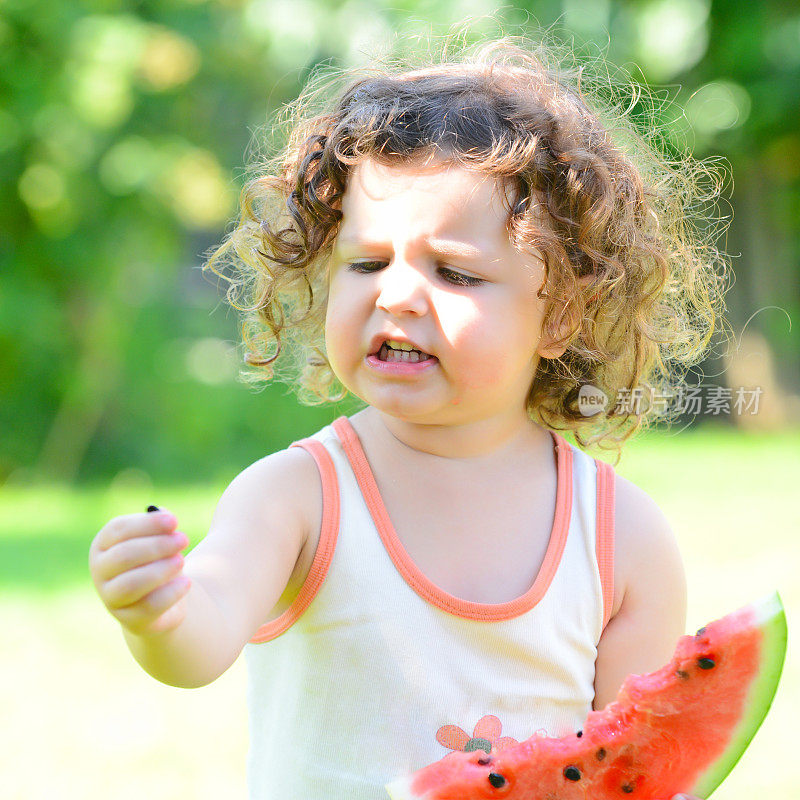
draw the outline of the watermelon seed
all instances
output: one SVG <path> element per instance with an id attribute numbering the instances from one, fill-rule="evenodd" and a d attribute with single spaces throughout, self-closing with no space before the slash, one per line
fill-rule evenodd
<path id="1" fill-rule="evenodd" d="M 584 731 L 580 730 L 576 733 L 576 735 L 578 738 L 582 737 Z"/>
<path id="2" fill-rule="evenodd" d="M 485 765 L 491 763 L 493 759 L 487 754 L 482 756 L 478 758 L 477 763 L 481 765 Z"/>
<path id="3" fill-rule="evenodd" d="M 678 669 L 675 674 L 679 677 L 679 678 L 684 680 L 689 678 L 690 677 L 688 672 Z"/>
<path id="4" fill-rule="evenodd" d="M 605 758 L 606 754 L 606 750 L 605 749 L 601 747 L 596 753 L 596 758 L 601 761 Z"/>
<path id="5" fill-rule="evenodd" d="M 493 772 L 488 774 L 488 779 L 491 785 L 496 788 L 502 788 L 506 783 L 506 779 L 501 775 Z"/>
<path id="6" fill-rule="evenodd" d="M 623 784 L 621 788 L 624 793 L 631 793 L 634 791 L 634 787 L 628 784 Z"/>
<path id="7" fill-rule="evenodd" d="M 707 670 L 712 668 L 716 665 L 713 659 L 704 657 L 698 659 L 698 666 L 702 669 Z"/>
<path id="8" fill-rule="evenodd" d="M 695 635 L 697 636 L 701 636 L 706 631 L 706 627 L 704 626 L 697 630 Z"/>
<path id="9" fill-rule="evenodd" d="M 574 766 L 569 766 L 565 768 L 563 773 L 565 778 L 572 781 L 576 781 L 580 780 L 581 776 L 579 769 Z"/>

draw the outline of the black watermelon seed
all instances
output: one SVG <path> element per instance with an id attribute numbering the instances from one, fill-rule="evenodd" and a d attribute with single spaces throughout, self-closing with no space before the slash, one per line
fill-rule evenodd
<path id="1" fill-rule="evenodd" d="M 706 630 L 706 629 L 705 625 L 697 630 L 695 635 L 697 636 L 701 636 Z"/>
<path id="2" fill-rule="evenodd" d="M 580 780 L 581 776 L 579 769 L 574 766 L 568 766 L 563 772 L 565 778 L 572 781 L 576 781 Z"/>
<path id="3" fill-rule="evenodd" d="M 492 758 L 487 754 L 478 758 L 477 763 L 483 765 L 489 764 L 492 763 Z"/>
<path id="4" fill-rule="evenodd" d="M 688 672 L 678 669 L 675 674 L 679 677 L 679 678 L 684 680 L 689 678 L 690 677 Z"/>
<path id="5" fill-rule="evenodd" d="M 493 787 L 498 788 L 503 787 L 506 783 L 506 779 L 501 775 L 493 772 L 488 774 L 488 778 L 490 783 Z"/>
<path id="6" fill-rule="evenodd" d="M 154 505 L 149 505 L 146 510 L 148 512 L 153 512 L 161 510 L 156 506 Z"/>
<path id="7" fill-rule="evenodd" d="M 624 793 L 631 793 L 634 791 L 634 787 L 628 784 L 624 784 L 621 788 Z"/>
<path id="8" fill-rule="evenodd" d="M 702 669 L 707 670 L 712 668 L 716 665 L 713 659 L 704 657 L 698 659 L 698 666 Z"/>
<path id="9" fill-rule="evenodd" d="M 600 748 L 596 753 L 596 758 L 601 761 L 605 758 L 606 754 L 606 750 L 604 748 Z"/>
<path id="10" fill-rule="evenodd" d="M 583 733 L 582 729 L 581 731 L 580 729 L 576 734 L 577 737 L 580 738 L 582 737 Z"/>

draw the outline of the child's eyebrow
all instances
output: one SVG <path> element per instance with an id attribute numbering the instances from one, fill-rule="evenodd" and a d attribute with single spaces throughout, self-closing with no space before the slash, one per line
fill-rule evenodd
<path id="1" fill-rule="evenodd" d="M 461 259 L 486 261 L 491 253 L 475 245 L 456 240 L 428 238 L 415 245 L 413 249 L 419 249 L 422 245 L 428 250 L 442 257 L 453 257 Z M 334 253 L 339 253 L 346 250 L 367 249 L 377 250 L 381 248 L 382 244 L 365 239 L 337 237 Z"/>

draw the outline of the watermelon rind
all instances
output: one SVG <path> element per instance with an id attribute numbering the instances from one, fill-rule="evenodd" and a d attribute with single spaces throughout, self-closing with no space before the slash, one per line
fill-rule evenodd
<path id="1" fill-rule="evenodd" d="M 689 792 L 700 798 L 708 798 L 731 771 L 742 755 L 766 716 L 775 694 L 784 662 L 787 639 L 787 628 L 784 608 L 778 593 L 774 592 L 751 606 L 755 615 L 754 623 L 762 630 L 762 645 L 758 673 L 754 679 L 744 704 L 746 711 L 739 724 L 732 734 L 729 745 L 717 760 L 710 764 Z"/>

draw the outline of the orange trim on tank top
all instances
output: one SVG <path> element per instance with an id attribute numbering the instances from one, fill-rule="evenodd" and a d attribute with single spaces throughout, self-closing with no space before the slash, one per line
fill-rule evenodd
<path id="1" fill-rule="evenodd" d="M 497 604 L 480 603 L 459 598 L 444 591 L 426 577 L 418 568 L 400 542 L 388 514 L 357 434 L 347 417 L 343 416 L 331 423 L 343 446 L 374 522 L 388 554 L 402 576 L 415 592 L 430 603 L 456 616 L 487 621 L 499 621 L 513 618 L 530 610 L 542 599 L 551 583 L 562 557 L 570 522 L 572 503 L 572 451 L 568 442 L 556 432 L 551 431 L 557 454 L 557 493 L 554 519 L 544 560 L 533 584 L 527 592 L 514 600 Z"/>
<path id="2" fill-rule="evenodd" d="M 298 595 L 288 608 L 277 618 L 259 627 L 249 642 L 255 644 L 270 641 L 286 631 L 304 612 L 317 594 L 325 579 L 335 548 L 338 534 L 340 518 L 340 506 L 338 482 L 334 465 L 330 455 L 322 443 L 314 438 L 307 438 L 289 445 L 303 447 L 313 456 L 319 470 L 322 483 L 322 518 L 319 543 L 308 575 Z"/>
<path id="3" fill-rule="evenodd" d="M 596 466 L 596 507 L 597 511 L 596 530 L 596 555 L 602 588 L 603 604 L 603 619 L 602 626 L 604 629 L 611 617 L 614 592 L 614 507 L 615 502 L 614 483 L 615 474 L 609 463 L 594 458 Z"/>
<path id="4" fill-rule="evenodd" d="M 424 598 L 452 613 L 480 619 L 508 619 L 529 609 L 539 601 L 550 584 L 560 561 L 566 539 L 572 503 L 572 453 L 566 440 L 551 430 L 557 446 L 558 478 L 556 513 L 546 556 L 537 578 L 529 592 L 516 600 L 501 604 L 483 604 L 462 600 L 441 590 L 421 573 L 401 545 L 391 524 L 356 433 L 346 416 L 333 422 L 333 427 L 344 447 L 386 549 L 406 581 Z M 334 552 L 339 529 L 340 501 L 335 467 L 324 445 L 311 437 L 290 444 L 303 447 L 314 457 L 319 470 L 323 489 L 323 510 L 319 544 L 308 576 L 296 599 L 286 611 L 274 620 L 261 626 L 248 642 L 255 643 L 270 641 L 288 629 L 304 612 L 321 588 Z M 595 458 L 597 515 L 596 534 L 596 553 L 602 588 L 603 604 L 603 629 L 608 622 L 612 611 L 614 582 L 614 470 L 605 462 Z M 382 513 L 386 526 L 378 524 Z M 361 470 L 354 466 L 360 461 Z"/>

